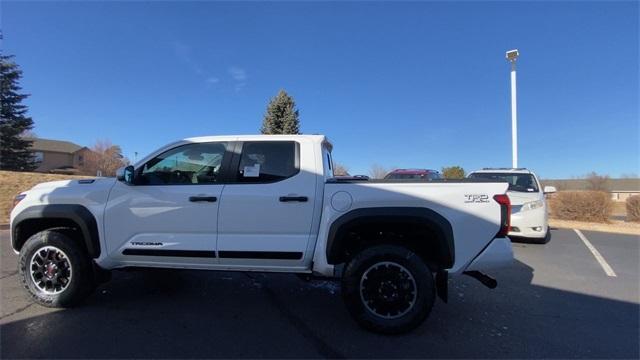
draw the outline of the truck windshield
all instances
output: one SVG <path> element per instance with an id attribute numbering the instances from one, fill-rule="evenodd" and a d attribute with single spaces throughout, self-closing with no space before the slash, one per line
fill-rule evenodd
<path id="1" fill-rule="evenodd" d="M 473 173 L 468 177 L 473 178 L 487 179 L 489 180 L 509 183 L 508 190 L 516 192 L 538 192 L 539 190 L 535 178 L 530 174 L 499 173 Z"/>

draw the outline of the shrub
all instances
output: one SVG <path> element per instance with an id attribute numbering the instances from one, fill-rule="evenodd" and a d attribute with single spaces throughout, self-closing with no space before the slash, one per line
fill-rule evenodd
<path id="1" fill-rule="evenodd" d="M 611 214 L 613 204 L 609 194 L 602 191 L 562 191 L 557 193 L 553 200 L 550 203 L 552 213 L 555 218 L 563 220 L 591 221 L 594 222 L 607 222 Z"/>
<path id="2" fill-rule="evenodd" d="M 448 167 L 443 167 L 442 170 L 442 174 L 445 179 L 463 179 L 465 176 L 465 171 L 462 167 L 458 166 L 452 166 Z"/>
<path id="3" fill-rule="evenodd" d="M 640 222 L 640 195 L 629 196 L 626 201 L 626 205 L 627 221 Z"/>

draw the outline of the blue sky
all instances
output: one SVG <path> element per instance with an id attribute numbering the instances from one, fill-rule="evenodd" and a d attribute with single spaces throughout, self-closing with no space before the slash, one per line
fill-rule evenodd
<path id="1" fill-rule="evenodd" d="M 383 166 L 438 168 L 458 164 L 469 170 L 487 166 L 511 166 L 509 67 L 503 52 L 513 48 L 521 49 L 518 64 L 518 101 L 520 166 L 531 168 L 545 178 L 566 178 L 595 171 L 616 176 L 640 172 L 638 2 L 286 2 L 282 3 L 164 2 L 2 2 L 3 52 L 15 55 L 24 72 L 23 89 L 32 95 L 27 102 L 39 136 L 90 145 L 105 138 L 121 146 L 128 157 L 141 156 L 172 140 L 199 135 L 258 133 L 268 100 L 284 87 L 299 105 L 302 132 L 327 134 L 334 144 L 334 158 L 348 167 L 351 173 L 366 173 L 374 162 Z"/>

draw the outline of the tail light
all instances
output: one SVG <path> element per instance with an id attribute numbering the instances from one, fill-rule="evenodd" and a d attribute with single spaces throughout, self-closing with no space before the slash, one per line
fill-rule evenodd
<path id="1" fill-rule="evenodd" d="M 506 237 L 510 229 L 511 206 L 509 197 L 506 194 L 494 195 L 494 200 L 500 204 L 501 208 L 501 216 L 500 229 L 496 235 L 496 237 Z"/>

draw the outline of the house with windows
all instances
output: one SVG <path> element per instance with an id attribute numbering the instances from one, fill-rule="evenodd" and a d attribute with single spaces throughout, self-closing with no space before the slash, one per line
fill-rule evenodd
<path id="1" fill-rule="evenodd" d="M 37 165 L 36 172 L 73 173 L 77 173 L 83 167 L 88 154 L 92 151 L 89 148 L 67 141 L 37 138 L 33 138 L 31 148 Z"/>

